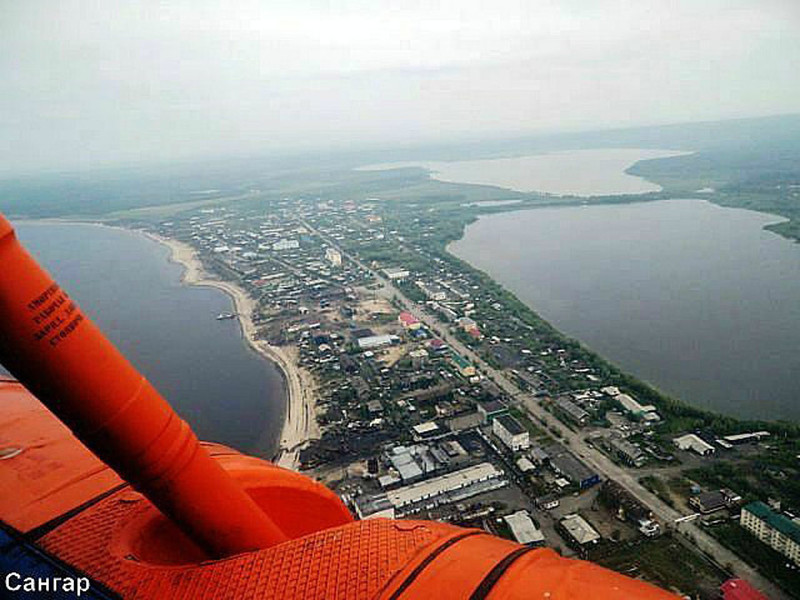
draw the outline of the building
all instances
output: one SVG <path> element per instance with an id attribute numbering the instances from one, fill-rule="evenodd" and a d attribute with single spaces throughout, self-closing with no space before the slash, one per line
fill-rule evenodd
<path id="1" fill-rule="evenodd" d="M 477 371 L 474 365 L 471 364 L 468 360 L 457 353 L 453 352 L 451 355 L 451 360 L 461 375 L 468 378 L 476 375 Z"/>
<path id="2" fill-rule="evenodd" d="M 391 466 L 397 473 L 404 484 L 412 483 L 435 471 L 441 466 L 425 445 L 417 445 L 415 446 L 396 446 L 392 448 L 387 452 L 386 457 Z M 433 422 L 434 427 L 433 431 L 439 431 Z"/>
<path id="3" fill-rule="evenodd" d="M 766 431 L 758 431 L 754 432 L 744 433 L 725 436 L 722 439 L 726 442 L 733 445 L 738 445 L 748 443 L 758 442 L 770 436 L 770 433 Z"/>
<path id="4" fill-rule="evenodd" d="M 353 503 L 356 513 L 360 519 L 379 518 L 386 518 L 393 519 L 395 515 L 394 507 L 389 500 L 386 494 L 384 493 L 372 496 L 366 495 L 361 495 L 355 498 Z"/>
<path id="5" fill-rule="evenodd" d="M 299 241 L 295 240 L 287 239 L 282 239 L 272 244 L 272 250 L 277 251 L 284 251 L 296 249 L 300 247 Z"/>
<path id="6" fill-rule="evenodd" d="M 800 525 L 785 516 L 774 511 L 768 506 L 762 502 L 754 502 L 742 508 L 740 522 L 742 526 L 768 545 L 788 558 L 797 565 L 800 565 Z"/>
<path id="7" fill-rule="evenodd" d="M 609 446 L 617 457 L 629 466 L 640 467 L 646 463 L 647 457 L 640 447 L 626 440 L 612 437 L 608 441 Z"/>
<path id="8" fill-rule="evenodd" d="M 416 318 L 413 314 L 404 311 L 400 313 L 398 317 L 398 321 L 404 329 L 413 331 L 418 329 L 422 326 L 420 320 Z"/>
<path id="9" fill-rule="evenodd" d="M 481 415 L 476 411 L 454 415 L 456 416 L 447 419 L 446 423 L 449 429 L 454 432 L 464 431 L 465 430 L 474 428 L 478 426 L 483 422 Z"/>
<path id="10" fill-rule="evenodd" d="M 702 514 L 710 514 L 728 508 L 736 507 L 741 500 L 741 496 L 729 489 L 726 488 L 718 490 L 703 492 L 690 498 L 689 501 L 690 506 Z"/>
<path id="11" fill-rule="evenodd" d="M 482 423 L 489 423 L 499 416 L 508 413 L 508 406 L 504 403 L 498 400 L 487 400 L 477 402 L 477 412 L 481 415 Z"/>
<path id="12" fill-rule="evenodd" d="M 520 472 L 524 473 L 528 473 L 536 471 L 536 467 L 532 461 L 526 457 L 523 456 L 516 461 L 516 465 Z"/>
<path id="13" fill-rule="evenodd" d="M 600 476 L 581 461 L 565 448 L 559 444 L 552 444 L 545 449 L 547 457 L 546 460 L 553 471 L 562 476 L 581 489 L 586 489 L 600 482 Z"/>
<path id="14" fill-rule="evenodd" d="M 465 332 L 469 334 L 477 337 L 481 336 L 480 330 L 476 322 L 472 319 L 468 317 L 462 317 L 456 320 L 456 322 L 462 329 Z"/>
<path id="15" fill-rule="evenodd" d="M 529 431 L 510 415 L 504 414 L 494 419 L 492 425 L 492 432 L 513 452 L 529 449 L 530 445 Z"/>
<path id="16" fill-rule="evenodd" d="M 709 456 L 715 452 L 715 448 L 711 445 L 695 434 L 688 434 L 674 439 L 673 442 L 678 449 L 686 451 L 690 450 L 702 456 Z"/>
<path id="17" fill-rule="evenodd" d="M 403 280 L 409 277 L 410 273 L 407 269 L 390 267 L 391 268 L 384 268 L 383 271 L 384 275 L 389 279 L 394 281 L 397 280 Z"/>
<path id="18" fill-rule="evenodd" d="M 560 504 L 560 500 L 556 494 L 549 494 L 535 499 L 535 503 L 537 507 L 543 510 L 551 510 L 558 507 Z"/>
<path id="19" fill-rule="evenodd" d="M 621 393 L 613 397 L 619 403 L 625 411 L 630 413 L 635 416 L 642 417 L 646 417 L 648 414 L 657 412 L 655 406 L 651 405 L 641 405 L 632 397 L 627 394 Z"/>
<path id="20" fill-rule="evenodd" d="M 589 413 L 577 405 L 568 398 L 564 397 L 557 399 L 555 403 L 558 409 L 569 419 L 577 424 L 582 426 L 587 424 L 590 419 Z"/>
<path id="21" fill-rule="evenodd" d="M 439 285 L 422 281 L 416 281 L 417 286 L 429 300 L 440 302 L 447 300 L 447 292 Z"/>
<path id="22" fill-rule="evenodd" d="M 544 536 L 532 519 L 527 510 L 521 510 L 504 517 L 505 522 L 511 531 L 512 535 L 517 542 L 523 545 L 535 545 L 543 543 L 545 539 Z"/>
<path id="23" fill-rule="evenodd" d="M 649 537 L 657 535 L 660 529 L 658 523 L 654 521 L 654 515 L 649 509 L 617 482 L 613 480 L 606 480 L 601 489 L 598 498 L 606 506 L 615 510 L 619 519 L 636 525 L 640 532 Z"/>
<path id="24" fill-rule="evenodd" d="M 565 541 L 580 551 L 585 551 L 591 546 L 596 544 L 601 538 L 600 534 L 582 517 L 577 514 L 571 514 L 562 518 L 557 527 L 564 537 Z"/>
<path id="25" fill-rule="evenodd" d="M 443 503 L 458 502 L 475 495 L 496 489 L 508 484 L 502 477 L 503 473 L 490 463 L 485 462 L 386 492 L 386 496 L 395 510 L 404 509 L 413 511 L 415 506 L 424 502 L 426 506 L 435 506 Z"/>
<path id="26" fill-rule="evenodd" d="M 342 264 L 342 256 L 340 252 L 334 248 L 328 247 L 325 254 L 326 259 L 330 262 L 333 267 L 340 267 Z"/>
<path id="27" fill-rule="evenodd" d="M 719 586 L 724 600 L 768 600 L 766 596 L 762 594 L 754 588 L 746 580 L 740 579 L 731 579 Z"/>
<path id="28" fill-rule="evenodd" d="M 417 438 L 422 439 L 434 437 L 440 434 L 441 430 L 435 421 L 429 421 L 413 426 L 412 429 Z"/>
<path id="29" fill-rule="evenodd" d="M 359 338 L 357 342 L 359 349 L 363 350 L 376 348 L 394 343 L 397 337 L 392 335 L 375 335 Z"/>

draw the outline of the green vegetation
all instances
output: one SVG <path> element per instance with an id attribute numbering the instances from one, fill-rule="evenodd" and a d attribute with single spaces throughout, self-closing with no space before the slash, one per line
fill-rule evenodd
<path id="1" fill-rule="evenodd" d="M 704 600 L 715 600 L 719 597 L 717 588 L 729 577 L 726 573 L 679 539 L 669 534 L 653 539 L 640 539 L 632 543 L 620 544 L 606 544 L 590 555 L 591 560 L 616 571 L 635 577 L 639 576 L 668 589 L 674 589 L 693 598 L 698 597 Z"/>
<path id="2" fill-rule="evenodd" d="M 782 443 L 777 442 L 768 449 L 740 464 L 717 461 L 710 465 L 686 471 L 687 477 L 708 488 L 730 487 L 742 496 L 747 501 L 772 497 L 785 499 L 796 505 L 800 496 L 800 472 L 796 458 L 790 459 L 783 446 L 795 447 L 799 444 L 797 440 L 788 440 Z"/>
<path id="3" fill-rule="evenodd" d="M 542 438 L 542 437 L 547 438 L 546 434 L 536 425 L 532 421 L 528 414 L 514 407 L 509 408 L 509 413 L 526 428 L 529 432 L 531 439 Z"/>
<path id="4" fill-rule="evenodd" d="M 649 475 L 639 479 L 639 483 L 663 501 L 669 506 L 674 507 L 674 501 L 670 494 L 669 489 L 663 480 L 657 476 Z"/>

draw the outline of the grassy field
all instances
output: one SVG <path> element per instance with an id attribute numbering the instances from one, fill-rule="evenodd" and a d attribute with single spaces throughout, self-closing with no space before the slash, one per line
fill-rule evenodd
<path id="1" fill-rule="evenodd" d="M 686 595 L 704 600 L 715 600 L 719 599 L 718 588 L 730 576 L 703 556 L 672 535 L 667 534 L 654 539 L 641 539 L 629 544 L 608 545 L 598 549 L 590 558 L 597 563 L 629 576 L 641 578 L 665 588 L 670 588 Z"/>

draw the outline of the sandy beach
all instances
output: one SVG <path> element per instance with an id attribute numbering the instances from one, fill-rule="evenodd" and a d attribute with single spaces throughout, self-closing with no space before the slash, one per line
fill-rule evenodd
<path id="1" fill-rule="evenodd" d="M 234 301 L 235 311 L 238 316 L 245 339 L 255 352 L 275 363 L 282 372 L 285 378 L 288 397 L 276 463 L 284 467 L 296 470 L 299 465 L 299 452 L 308 441 L 319 436 L 319 430 L 315 415 L 314 389 L 315 383 L 311 374 L 297 366 L 297 349 L 289 347 L 276 347 L 256 338 L 257 331 L 252 319 L 255 302 L 242 288 L 232 283 L 211 278 L 204 270 L 196 251 L 189 244 L 142 231 L 149 238 L 168 247 L 171 252 L 170 260 L 185 267 L 182 279 L 184 284 L 213 287 L 226 292 Z"/>

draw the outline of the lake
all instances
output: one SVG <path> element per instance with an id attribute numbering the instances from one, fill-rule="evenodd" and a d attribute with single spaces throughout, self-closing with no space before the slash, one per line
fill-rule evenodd
<path id="1" fill-rule="evenodd" d="M 800 246 L 762 228 L 767 224 L 782 221 L 780 217 L 745 210 L 724 208 L 699 200 L 671 200 L 645 203 L 548 208 L 484 216 L 467 228 L 464 238 L 451 244 L 448 250 L 494 277 L 560 330 L 576 338 L 626 370 L 690 404 L 741 417 L 800 420 Z"/>
<path id="2" fill-rule="evenodd" d="M 193 427 L 201 439 L 217 441 L 270 459 L 276 450 L 283 421 L 286 394 L 282 374 L 275 366 L 254 353 L 246 344 L 237 320 L 216 321 L 216 314 L 234 311 L 231 299 L 221 290 L 181 285 L 182 267 L 168 261 L 169 249 L 137 233 L 87 224 L 24 223 L 16 225 L 18 237 L 106 334 Z"/>
<path id="3" fill-rule="evenodd" d="M 682 155 L 686 153 L 667 150 L 633 149 L 587 149 L 581 150 L 562 151 L 519 157 L 456 161 L 397 162 L 363 166 L 358 170 L 383 170 L 412 167 L 418 167 L 430 170 L 432 179 L 447 182 L 489 185 L 525 192 L 540 192 L 558 195 L 576 195 L 581 196 L 600 195 L 633 194 L 660 191 L 661 187 L 640 177 L 629 175 L 624 171 L 638 161 Z"/>

